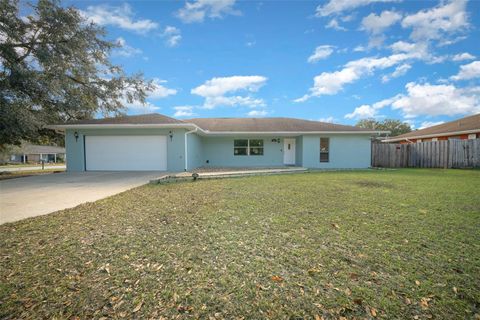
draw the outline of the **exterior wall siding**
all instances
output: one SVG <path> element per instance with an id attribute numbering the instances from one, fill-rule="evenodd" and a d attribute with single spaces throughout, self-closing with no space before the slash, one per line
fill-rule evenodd
<path id="1" fill-rule="evenodd" d="M 202 166 L 211 167 L 256 167 L 279 166 L 283 166 L 283 138 L 280 138 L 280 143 L 271 141 L 272 139 L 276 139 L 280 137 L 268 136 L 240 136 L 236 137 L 202 137 L 203 149 L 203 158 L 204 160 Z M 264 139 L 264 154 L 261 156 L 234 156 L 234 139 Z"/>
<path id="2" fill-rule="evenodd" d="M 296 138 L 296 166 L 303 166 L 303 136 L 299 136 L 297 137 Z"/>
<path id="3" fill-rule="evenodd" d="M 187 135 L 187 139 L 188 139 L 187 143 L 188 149 L 187 153 L 188 163 L 187 168 L 189 170 L 200 167 L 204 165 L 204 159 L 203 144 L 202 139 L 198 134 L 192 133 Z"/>
<path id="4" fill-rule="evenodd" d="M 328 169 L 357 168 L 368 168 L 371 164 L 371 144 L 370 135 L 343 135 L 328 134 L 324 135 L 303 135 L 303 167 L 309 168 Z M 326 137 L 330 138 L 329 147 L 329 162 L 320 162 L 320 137 Z"/>
<path id="5" fill-rule="evenodd" d="M 84 136 L 115 135 L 167 135 L 167 171 L 183 171 L 185 163 L 184 158 L 184 146 L 185 140 L 184 136 L 186 129 L 133 129 L 67 129 L 65 135 L 65 143 L 67 158 L 67 171 L 84 171 L 85 166 L 84 157 L 85 153 L 84 146 Z M 77 142 L 75 139 L 74 134 L 75 130 L 79 136 Z M 172 139 L 168 136 L 170 131 L 173 133 Z M 140 157 L 143 155 L 137 155 Z"/>
<path id="6" fill-rule="evenodd" d="M 249 136 L 207 137 L 192 133 L 187 136 L 188 150 L 188 170 L 200 167 L 264 167 L 283 166 L 283 154 L 284 138 L 276 136 Z M 329 134 L 327 135 L 306 135 L 294 137 L 296 141 L 296 165 L 308 168 L 330 169 L 335 168 L 366 168 L 370 167 L 371 149 L 370 135 L 341 135 Z M 167 170 L 174 172 L 183 171 L 185 166 L 185 129 L 133 129 L 67 129 L 65 135 L 66 143 L 67 171 L 84 171 L 85 166 L 84 159 L 84 136 L 95 135 L 167 135 Z M 264 139 L 264 154 L 260 156 L 234 156 L 234 139 Z M 320 163 L 320 137 L 330 137 L 330 161 L 326 163 Z M 78 132 L 78 141 L 75 141 L 74 131 Z M 170 131 L 174 134 L 171 140 L 168 135 Z M 273 141 L 280 138 L 280 142 Z"/>

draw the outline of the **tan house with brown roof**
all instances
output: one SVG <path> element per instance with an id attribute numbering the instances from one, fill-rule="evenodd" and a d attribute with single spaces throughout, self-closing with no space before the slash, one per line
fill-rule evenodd
<path id="1" fill-rule="evenodd" d="M 417 130 L 394 137 L 383 140 L 383 142 L 396 143 L 411 143 L 431 141 L 437 141 L 453 139 L 476 139 L 480 138 L 480 114 L 473 115 L 453 121 L 430 127 L 423 129 Z"/>

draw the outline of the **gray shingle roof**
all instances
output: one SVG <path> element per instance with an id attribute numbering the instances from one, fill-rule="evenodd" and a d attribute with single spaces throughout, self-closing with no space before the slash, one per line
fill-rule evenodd
<path id="1" fill-rule="evenodd" d="M 61 154 L 65 153 L 65 148 L 56 146 L 37 145 L 33 145 L 28 144 L 24 145 L 20 148 L 20 153 L 29 154 L 53 154 L 57 153 L 57 154 L 61 153 Z"/>
<path id="2" fill-rule="evenodd" d="M 293 132 L 324 131 L 341 132 L 349 131 L 353 132 L 372 131 L 371 129 L 365 129 L 352 126 L 335 124 L 316 121 L 305 120 L 292 118 L 196 118 L 194 119 L 187 119 L 183 122 L 193 123 L 205 130 L 213 132 Z"/>
<path id="3" fill-rule="evenodd" d="M 66 123 L 69 125 L 80 124 L 168 124 L 183 123 L 183 121 L 179 120 L 163 115 L 156 113 L 151 114 L 135 115 L 116 117 L 97 119 L 92 119 L 75 121 Z"/>
<path id="4" fill-rule="evenodd" d="M 154 114 L 127 116 L 111 118 L 84 120 L 66 123 L 65 125 L 110 125 L 135 124 L 142 125 L 171 124 L 179 124 L 187 126 L 193 124 L 205 131 L 214 132 L 371 132 L 375 130 L 345 125 L 336 124 L 300 119 L 276 117 L 278 118 L 200 118 L 180 120 L 154 113 Z"/>

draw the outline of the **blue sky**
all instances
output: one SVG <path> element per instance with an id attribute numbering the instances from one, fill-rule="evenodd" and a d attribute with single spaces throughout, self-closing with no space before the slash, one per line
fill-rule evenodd
<path id="1" fill-rule="evenodd" d="M 106 2 L 70 1 L 65 3 L 80 9 L 85 17 L 106 27 L 110 39 L 117 41 L 124 47 L 112 51 L 112 60 L 130 73 L 141 71 L 156 83 L 156 90 L 150 93 L 147 106 L 129 105 L 128 114 L 156 112 L 180 118 L 199 117 L 240 117 L 283 116 L 350 124 L 367 117 L 401 119 L 418 128 L 480 112 L 480 1 L 339 0 L 321 1 L 271 1 L 193 0 L 189 1 L 123 1 Z"/>

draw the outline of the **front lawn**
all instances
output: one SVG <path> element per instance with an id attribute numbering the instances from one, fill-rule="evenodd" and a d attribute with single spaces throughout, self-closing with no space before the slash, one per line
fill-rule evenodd
<path id="1" fill-rule="evenodd" d="M 324 172 L 189 182 L 165 185 L 148 185 L 99 201 L 48 215 L 0 226 L 0 318 L 38 319 L 43 318 L 139 318 L 276 319 L 405 318 L 426 319 L 474 319 L 480 315 L 480 170 L 398 170 L 393 171 Z"/>

